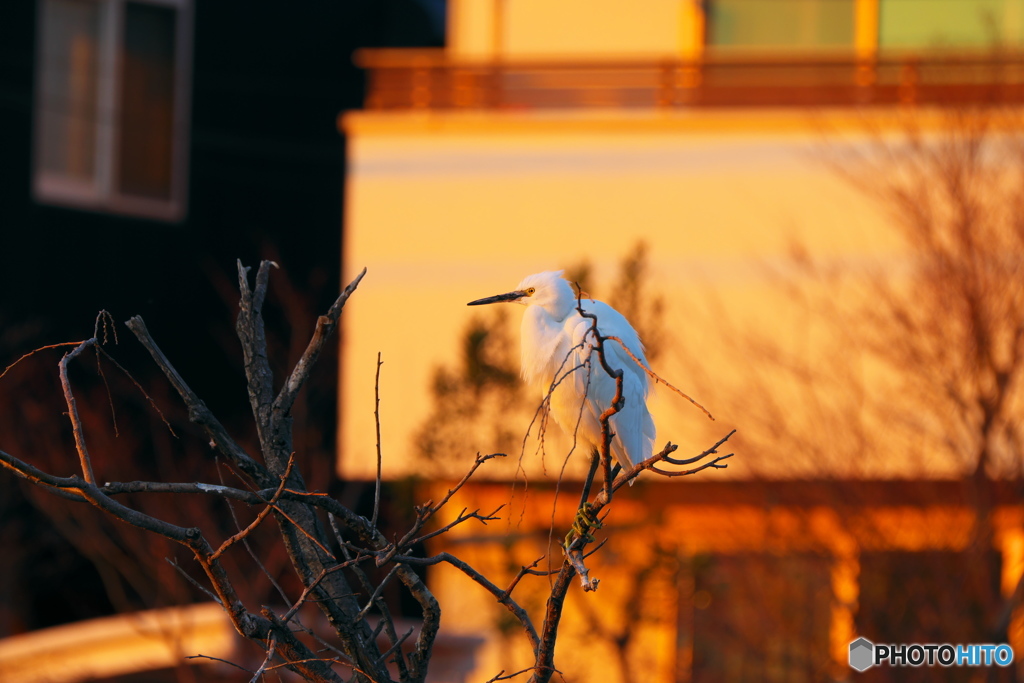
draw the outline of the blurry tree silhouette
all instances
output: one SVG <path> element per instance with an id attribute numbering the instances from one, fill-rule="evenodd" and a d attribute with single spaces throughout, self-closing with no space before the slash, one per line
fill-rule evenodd
<path id="1" fill-rule="evenodd" d="M 616 564 L 620 575 L 630 577 L 627 589 L 616 605 L 601 604 L 596 606 L 590 601 L 579 601 L 580 608 L 585 617 L 584 627 L 588 629 L 590 638 L 602 643 L 614 653 L 617 667 L 617 679 L 623 683 L 639 683 L 648 667 L 638 666 L 638 659 L 643 656 L 645 647 L 642 628 L 672 630 L 675 625 L 664 615 L 663 597 L 677 592 L 682 559 L 673 548 L 663 547 L 658 539 L 654 539 L 647 552 L 633 552 L 617 553 Z"/>
<path id="2" fill-rule="evenodd" d="M 981 105 L 933 112 L 902 111 L 896 121 L 872 127 L 866 141 L 837 141 L 826 149 L 826 162 L 885 212 L 903 242 L 903 256 L 863 266 L 814 258 L 798 245 L 781 275 L 801 326 L 789 339 L 770 338 L 757 330 L 721 331 L 732 358 L 743 365 L 742 382 L 724 391 L 721 381 L 701 387 L 724 413 L 744 416 L 743 450 L 758 454 L 762 475 L 809 478 L 830 489 L 832 504 L 868 543 L 858 555 L 860 593 L 855 605 L 856 631 L 876 642 L 1006 642 L 1012 612 L 1020 605 L 1021 585 L 1008 600 L 1000 594 L 1000 565 L 994 521 L 997 479 L 1020 480 L 1024 470 L 1024 240 L 1024 135 L 1018 113 Z M 904 531 L 860 515 L 874 501 L 855 497 L 843 479 L 899 477 L 907 498 L 925 506 L 965 505 L 974 513 L 968 530 L 935 527 L 914 552 L 887 543 Z M 954 667 L 867 671 L 864 679 L 881 680 L 898 673 L 898 680 L 967 680 L 978 674 Z M 943 499 L 929 479 L 954 477 L 963 483 L 964 500 Z M 1000 681 L 1012 674 L 994 668 L 983 675 Z"/>
<path id="3" fill-rule="evenodd" d="M 621 262 L 619 275 L 610 292 L 607 301 L 612 307 L 626 315 L 633 327 L 637 330 L 644 345 L 646 355 L 652 363 L 660 357 L 665 341 L 665 333 L 663 319 L 665 306 L 663 296 L 652 289 L 649 282 L 650 278 L 648 255 L 648 247 L 645 242 L 641 241 L 635 244 L 633 248 Z"/>
<path id="4" fill-rule="evenodd" d="M 503 452 L 516 452 L 522 439 L 518 425 L 529 424 L 528 403 L 518 371 L 518 360 L 515 356 L 516 345 L 507 309 L 498 306 L 491 314 L 472 318 L 462 338 L 459 370 L 453 370 L 442 366 L 435 370 L 431 390 L 436 407 L 418 432 L 415 441 L 420 454 L 435 463 L 456 454 L 463 455 L 491 448 Z M 481 423 L 481 415 L 504 415 L 509 418 Z"/>
<path id="5" fill-rule="evenodd" d="M 961 555 L 946 556 L 946 562 L 927 562 L 925 573 L 959 588 L 960 596 L 969 598 L 957 611 L 974 626 L 972 635 L 983 641 L 1007 641 L 1010 616 L 1020 599 L 1020 587 L 1008 601 L 999 592 L 1000 558 L 994 551 L 994 478 L 1020 478 L 1024 470 L 1024 380 L 1024 170 L 1024 137 L 1019 116 L 1002 109 L 982 107 L 946 111 L 937 133 L 920 128 L 917 118 L 906 121 L 901 141 L 881 145 L 874 155 L 843 160 L 850 178 L 889 210 L 910 251 L 905 273 L 873 280 L 873 305 L 860 310 L 854 338 L 871 358 L 879 360 L 893 380 L 894 391 L 881 403 L 876 392 L 865 394 L 881 421 L 887 414 L 894 427 L 904 431 L 905 441 L 918 443 L 935 461 L 948 463 L 968 482 L 974 519 L 969 542 Z M 937 598 L 945 600 L 943 587 L 937 580 L 918 601 L 920 608 Z M 866 627 L 884 628 L 882 614 L 871 617 L 866 612 L 859 617 Z M 886 591 L 889 598 L 907 593 L 906 583 Z M 962 628 L 941 620 L 936 630 Z"/>

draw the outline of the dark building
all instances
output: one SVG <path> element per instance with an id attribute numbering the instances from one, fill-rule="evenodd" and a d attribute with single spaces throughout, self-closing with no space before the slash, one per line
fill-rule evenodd
<path id="1" fill-rule="evenodd" d="M 437 23 L 416 1 L 283 3 L 266 1 L 205 0 L 9 0 L 0 18 L 0 368 L 42 345 L 91 337 L 97 311 L 108 310 L 118 324 L 139 314 L 185 378 L 227 425 L 245 424 L 244 375 L 233 334 L 237 259 L 250 267 L 271 258 L 283 267 L 274 289 L 291 307 L 267 320 L 288 358 L 288 338 L 309 335 L 316 313 L 325 309 L 339 292 L 345 144 L 335 125 L 338 112 L 362 105 L 363 77 L 350 58 L 354 48 L 365 45 L 438 45 L 443 38 Z M 26 485 L 0 474 L 0 537 L 14 549 L 0 560 L 0 636 L 112 610 L 94 570 L 60 538 L 31 503 Z M 31 460 L 37 435 L 64 420 L 58 404 L 34 423 L 19 406 L 46 383 L 9 377 L 0 380 L 2 448 Z M 312 387 L 306 410 L 319 446 L 334 449 L 336 354 L 324 354 L 320 386 Z M 60 578 L 73 573 L 97 592 L 77 609 L 53 611 L 47 607 L 67 603 Z M 33 373 L 56 371 L 57 354 L 34 366 Z M 143 385 L 156 368 L 142 364 L 133 367 Z M 121 347 L 131 347 L 128 332 L 121 327 Z M 37 577 L 47 576 L 46 598 Z"/>

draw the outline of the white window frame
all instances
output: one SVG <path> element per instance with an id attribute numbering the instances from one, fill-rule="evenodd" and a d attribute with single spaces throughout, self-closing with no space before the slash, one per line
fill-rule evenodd
<path id="1" fill-rule="evenodd" d="M 32 184 L 34 200 L 41 203 L 175 222 L 182 220 L 187 212 L 188 178 L 187 172 L 190 128 L 192 61 L 193 0 L 80 0 L 99 7 L 100 21 L 98 53 L 97 110 L 101 114 L 96 125 L 95 176 L 91 182 L 44 169 L 41 163 L 42 147 L 43 68 L 46 63 L 44 52 L 45 10 L 50 0 L 40 0 L 37 6 L 37 39 Z M 122 53 L 120 47 L 124 45 L 125 7 L 129 2 L 176 9 L 174 105 L 172 120 L 170 195 L 168 199 L 156 199 L 124 194 L 118 191 L 117 164 L 120 149 Z M 105 117 L 112 125 L 101 125 Z"/>

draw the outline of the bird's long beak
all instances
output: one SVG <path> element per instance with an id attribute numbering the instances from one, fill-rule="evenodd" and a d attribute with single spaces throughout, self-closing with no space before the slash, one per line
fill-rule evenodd
<path id="1" fill-rule="evenodd" d="M 511 302 L 516 301 L 525 296 L 526 296 L 526 292 L 519 290 L 491 296 L 469 302 L 467 305 L 472 306 L 489 304 L 503 302 Z"/>

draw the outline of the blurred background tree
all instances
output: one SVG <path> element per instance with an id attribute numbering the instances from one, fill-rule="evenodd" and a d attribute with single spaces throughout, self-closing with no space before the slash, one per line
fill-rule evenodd
<path id="1" fill-rule="evenodd" d="M 887 127 L 880 126 L 855 139 L 832 138 L 822 158 L 889 216 L 903 246 L 900 255 L 867 263 L 810 258 L 798 242 L 784 267 L 767 269 L 799 310 L 789 339 L 770 338 L 755 329 L 729 324 L 727 311 L 716 309 L 729 357 L 742 368 L 740 384 L 713 382 L 696 362 L 690 367 L 694 377 L 703 377 L 699 392 L 743 425 L 737 439 L 753 473 L 770 489 L 781 478 L 819 482 L 828 504 L 843 514 L 861 542 L 855 560 L 860 593 L 844 600 L 854 611 L 856 633 L 876 642 L 1006 642 L 1022 588 L 1001 585 L 1004 557 L 997 550 L 995 513 L 999 497 L 1008 485 L 1020 500 L 1024 462 L 1024 234 L 1024 138 L 1018 113 L 995 107 L 951 107 L 940 112 L 904 111 Z M 884 540 L 903 535 L 898 514 L 885 517 L 870 514 L 882 487 L 895 486 L 915 505 L 959 506 L 968 516 L 934 521 L 926 537 L 908 540 L 924 552 L 889 551 Z M 952 668 L 902 669 L 890 680 L 1009 680 L 1010 672 L 994 667 L 981 673 Z M 726 582 L 729 594 L 749 589 L 779 605 L 761 605 L 762 616 L 786 613 L 786 591 L 766 590 L 757 572 L 733 572 Z M 885 680 L 894 670 L 871 669 L 864 680 Z M 866 488 L 849 485 L 858 478 L 876 483 Z M 961 483 L 951 499 L 949 482 Z M 845 603 L 836 591 L 831 601 Z"/>

